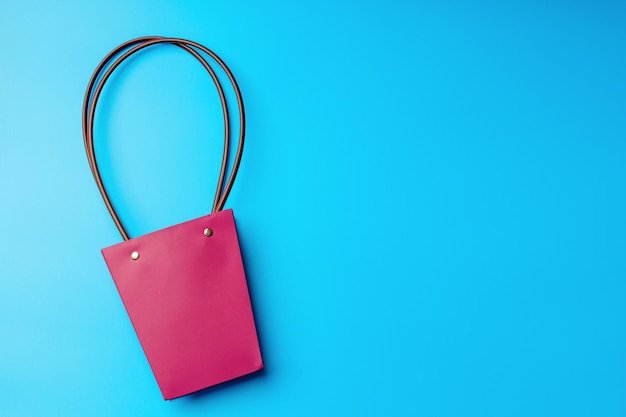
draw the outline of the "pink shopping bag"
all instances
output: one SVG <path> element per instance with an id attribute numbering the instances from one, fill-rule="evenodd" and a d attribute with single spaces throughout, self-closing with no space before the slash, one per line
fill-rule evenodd
<path id="1" fill-rule="evenodd" d="M 243 149 L 245 125 L 242 99 L 236 82 L 230 71 L 220 58 L 207 48 L 194 42 L 177 38 L 145 37 L 129 41 L 112 51 L 98 66 L 88 86 L 83 111 L 83 130 L 85 146 L 92 172 L 108 209 L 125 241 L 103 249 L 102 253 L 163 396 L 166 401 L 260 370 L 263 366 L 239 244 L 233 210 L 222 210 L 237 173 Z M 96 104 L 105 83 L 119 64 L 139 50 L 164 43 L 177 45 L 196 57 L 213 78 L 221 98 L 225 122 L 225 148 L 219 180 L 211 214 L 131 239 L 122 224 L 108 196 L 99 172 L 93 142 L 93 129 Z M 216 74 L 201 53 L 211 56 L 224 70 L 234 87 L 240 114 L 240 130 L 238 147 L 230 177 L 224 186 L 229 146 L 229 119 L 224 92 Z"/>

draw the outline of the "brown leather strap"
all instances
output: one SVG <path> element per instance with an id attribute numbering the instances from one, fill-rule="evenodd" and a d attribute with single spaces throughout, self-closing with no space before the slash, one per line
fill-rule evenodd
<path id="1" fill-rule="evenodd" d="M 97 102 L 105 84 L 115 69 L 124 61 L 135 53 L 149 46 L 166 43 L 178 46 L 190 53 L 201 63 L 211 76 L 217 88 L 221 103 L 224 116 L 224 149 L 216 192 L 211 212 L 221 211 L 227 199 L 237 174 L 241 160 L 243 150 L 245 134 L 245 116 L 242 97 L 237 83 L 232 73 L 226 65 L 214 52 L 200 44 L 185 39 L 150 36 L 133 39 L 120 45 L 108 54 L 100 63 L 94 72 L 89 82 L 85 95 L 82 113 L 82 119 L 84 144 L 91 170 L 108 210 L 124 240 L 128 240 L 129 236 L 124 227 L 111 202 L 100 175 L 96 158 L 93 137 L 94 120 Z M 226 176 L 230 143 L 230 118 L 223 88 L 215 72 L 206 60 L 199 54 L 198 50 L 207 54 L 223 69 L 232 85 L 236 96 L 240 119 L 238 145 L 232 169 L 225 186 L 224 183 Z"/>

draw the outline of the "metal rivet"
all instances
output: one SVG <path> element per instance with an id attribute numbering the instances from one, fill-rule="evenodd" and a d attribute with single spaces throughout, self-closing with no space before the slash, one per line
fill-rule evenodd
<path id="1" fill-rule="evenodd" d="M 212 236 L 213 232 L 212 229 L 208 228 L 204 229 L 204 235 L 208 237 Z"/>
<path id="2" fill-rule="evenodd" d="M 139 252 L 135 251 L 134 250 L 131 254 L 131 259 L 136 260 L 138 259 L 140 255 L 139 256 Z"/>

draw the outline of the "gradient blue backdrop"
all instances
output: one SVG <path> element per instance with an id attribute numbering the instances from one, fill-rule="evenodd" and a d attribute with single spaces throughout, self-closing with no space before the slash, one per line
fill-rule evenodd
<path id="1" fill-rule="evenodd" d="M 625 416 L 626 411 L 626 4 L 618 1 L 339 2 L 89 1 L 4 1 L 0 11 L 0 416 L 43 416 Z M 121 241 L 92 180 L 82 145 L 80 113 L 85 86 L 98 61 L 118 43 L 142 35 L 180 36 L 209 45 L 228 62 L 240 82 L 248 114 L 247 144 L 241 171 L 227 206 L 235 209 L 266 366 L 261 375 L 171 402 L 163 401 L 98 250 Z M 208 213 L 216 177 L 221 135 L 217 95 L 202 67 L 174 47 L 162 47 L 131 60 L 105 90 L 95 127 L 104 176 L 133 236 Z"/>

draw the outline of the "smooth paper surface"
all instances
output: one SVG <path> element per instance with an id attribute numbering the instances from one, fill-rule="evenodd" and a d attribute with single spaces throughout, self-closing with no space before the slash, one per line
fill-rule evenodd
<path id="1" fill-rule="evenodd" d="M 225 210 L 123 242 L 101 250 L 165 400 L 172 399 L 258 370 L 263 368 L 232 210 Z M 204 235 L 205 228 L 211 228 L 211 236 Z"/>

